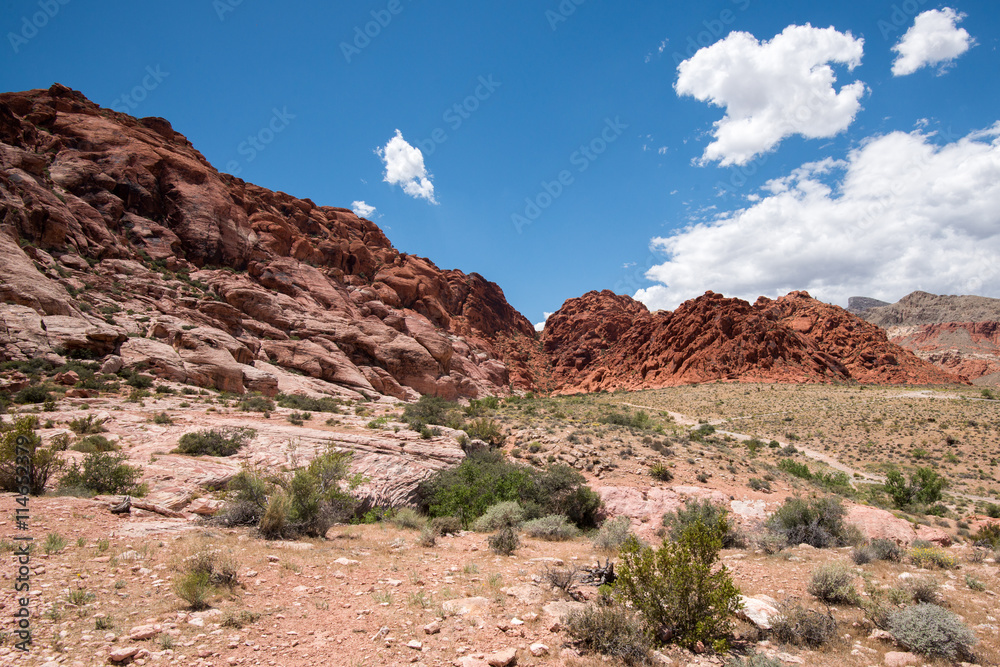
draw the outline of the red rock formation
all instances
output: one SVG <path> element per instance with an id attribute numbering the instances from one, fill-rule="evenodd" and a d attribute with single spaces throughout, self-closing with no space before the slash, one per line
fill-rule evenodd
<path id="1" fill-rule="evenodd" d="M 911 351 L 921 358 L 957 375 L 963 376 L 980 385 L 1000 385 L 1000 322 L 988 321 L 984 322 L 953 322 L 912 326 L 889 327 L 888 332 L 891 341 Z"/>
<path id="2" fill-rule="evenodd" d="M 635 389 L 714 381 L 814 382 L 847 381 L 924 384 L 955 382 L 959 379 L 922 361 L 888 342 L 884 332 L 838 308 L 817 301 L 799 291 L 777 300 L 759 299 L 755 305 L 709 292 L 680 306 L 675 312 L 650 313 L 627 297 L 592 292 L 579 299 L 569 301 L 548 320 L 543 336 L 544 347 L 552 356 L 557 390 L 564 393 L 610 389 Z"/>
<path id="3" fill-rule="evenodd" d="M 476 274 L 440 270 L 431 261 L 398 252 L 375 224 L 348 211 L 270 191 L 218 172 L 165 119 L 138 119 L 96 106 L 81 94 L 57 84 L 48 89 L 0 95 L 0 276 L 0 300 L 32 309 L 38 315 L 37 332 L 0 333 L 0 356 L 19 357 L 53 353 L 55 337 L 44 333 L 52 317 L 64 317 L 85 347 L 87 331 L 105 323 L 90 313 L 130 310 L 137 316 L 116 315 L 111 348 L 94 353 L 118 352 L 128 332 L 146 334 L 162 345 L 130 343 L 128 353 L 177 379 L 239 392 L 251 385 L 274 386 L 253 365 L 269 361 L 353 390 L 412 398 L 419 392 L 454 397 L 505 392 L 511 381 L 493 341 L 499 336 L 534 337 L 530 322 L 507 303 L 499 287 Z M 7 308 L 0 317 L 28 321 Z"/>

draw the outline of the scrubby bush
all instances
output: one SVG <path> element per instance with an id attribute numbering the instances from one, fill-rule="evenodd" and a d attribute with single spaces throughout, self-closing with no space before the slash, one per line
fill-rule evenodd
<path id="1" fill-rule="evenodd" d="M 641 410 L 633 414 L 624 414 L 617 412 L 611 412 L 600 416 L 598 420 L 601 423 L 628 427 L 638 429 L 651 429 L 653 425 L 648 414 Z"/>
<path id="2" fill-rule="evenodd" d="M 988 517 L 995 519 L 1000 519 L 1000 504 L 992 503 L 988 503 L 985 508 L 985 512 Z"/>
<path id="3" fill-rule="evenodd" d="M 17 392 L 13 397 L 14 402 L 20 404 L 39 404 L 44 403 L 52 399 L 52 396 L 48 390 L 47 386 L 43 384 L 35 384 L 24 388 Z"/>
<path id="4" fill-rule="evenodd" d="M 90 434 L 98 434 L 106 431 L 102 420 L 93 415 L 87 415 L 83 417 L 76 418 L 70 421 L 68 425 L 72 432 L 83 435 Z"/>
<path id="5" fill-rule="evenodd" d="M 856 573 L 843 563 L 829 563 L 821 566 L 814 571 L 807 589 L 809 593 L 813 595 L 823 602 L 830 604 L 844 604 L 855 605 L 859 603 L 860 598 L 854 586 Z"/>
<path id="6" fill-rule="evenodd" d="M 580 531 L 562 515 L 550 515 L 526 522 L 522 527 L 523 532 L 533 538 L 551 541 L 562 541 L 572 539 L 579 535 Z"/>
<path id="7" fill-rule="evenodd" d="M 419 486 L 418 495 L 421 506 L 431 517 L 446 516 L 459 517 L 466 526 L 482 515 L 489 506 L 506 501 L 516 501 L 522 506 L 526 520 L 550 514 L 563 514 L 580 527 L 594 526 L 600 503 L 600 497 L 585 485 L 583 476 L 566 465 L 556 464 L 541 469 L 520 465 L 507 460 L 501 452 L 475 452 L 468 456 L 458 467 L 442 471 Z"/>
<path id="8" fill-rule="evenodd" d="M 700 643 L 721 652 L 727 648 L 727 637 L 731 630 L 733 617 L 740 607 L 739 592 L 724 565 L 716 567 L 727 526 L 721 517 L 713 524 L 707 525 L 699 521 L 685 527 L 676 542 L 664 541 L 658 549 L 643 546 L 635 539 L 630 539 L 622 548 L 615 593 L 643 615 L 649 626 L 673 642 L 689 648 Z"/>
<path id="9" fill-rule="evenodd" d="M 937 547 L 929 546 L 927 547 L 917 547 L 911 548 L 908 555 L 912 563 L 918 567 L 925 568 L 930 568 L 953 569 L 957 567 L 958 563 L 957 559 L 947 553 L 942 549 Z"/>
<path id="10" fill-rule="evenodd" d="M 831 497 L 808 500 L 801 498 L 789 498 L 772 516 L 767 524 L 769 529 L 784 536 L 788 544 L 792 546 L 804 543 L 817 548 L 824 548 L 834 546 L 842 546 L 848 542 L 848 532 L 843 522 L 845 511 L 839 500 Z"/>
<path id="11" fill-rule="evenodd" d="M 232 456 L 256 436 L 256 430 L 248 427 L 226 427 L 218 429 L 208 429 L 183 434 L 178 442 L 178 446 L 175 451 L 182 454 L 215 456 L 219 457 Z"/>
<path id="12" fill-rule="evenodd" d="M 939 591 L 939 585 L 938 581 L 930 577 L 914 577 L 905 581 L 906 590 L 909 594 L 913 602 L 920 603 L 925 603 L 938 604 L 942 601 Z"/>
<path id="13" fill-rule="evenodd" d="M 907 649 L 927 656 L 955 661 L 960 660 L 974 661 L 972 650 L 977 642 L 975 634 L 961 620 L 957 615 L 939 606 L 932 604 L 917 604 L 894 612 L 889 618 L 889 630 L 895 639 Z"/>
<path id="14" fill-rule="evenodd" d="M 392 524 L 400 528 L 415 530 L 424 529 L 427 525 L 427 518 L 412 508 L 404 507 L 396 511 L 393 515 L 391 520 Z"/>
<path id="15" fill-rule="evenodd" d="M 621 659 L 628 665 L 642 665 L 647 663 L 651 645 L 651 637 L 642 619 L 635 613 L 619 605 L 595 605 L 591 604 L 578 611 L 571 612 L 566 619 L 566 630 L 580 648 L 592 652 Z"/>
<path id="16" fill-rule="evenodd" d="M 655 479 L 662 482 L 669 482 L 673 480 L 674 475 L 670 467 L 666 464 L 659 462 L 655 462 L 649 468 L 649 474 Z"/>
<path id="17" fill-rule="evenodd" d="M 419 546 L 427 548 L 434 547 L 436 543 L 437 534 L 432 527 L 423 527 L 417 540 Z"/>
<path id="18" fill-rule="evenodd" d="M 797 605 L 784 607 L 779 615 L 772 620 L 772 636 L 781 643 L 818 648 L 832 641 L 837 635 L 837 623 L 831 614 L 823 614 Z"/>
<path id="19" fill-rule="evenodd" d="M 520 545 L 520 540 L 516 529 L 511 526 L 505 526 L 488 538 L 488 546 L 493 553 L 506 556 L 512 555 Z"/>
<path id="20" fill-rule="evenodd" d="M 335 413 L 339 412 L 339 407 L 341 403 L 340 399 L 330 397 L 314 398 L 299 394 L 282 394 L 277 395 L 275 399 L 280 407 L 311 412 L 330 412 Z"/>
<path id="21" fill-rule="evenodd" d="M 265 412 L 272 412 L 275 408 L 275 402 L 265 396 L 259 395 L 251 395 L 243 398 L 238 405 L 239 409 L 244 411 Z"/>
<path id="22" fill-rule="evenodd" d="M 875 553 L 871 546 L 866 544 L 858 546 L 852 549 L 851 554 L 852 561 L 857 565 L 864 565 L 876 560 Z"/>
<path id="23" fill-rule="evenodd" d="M 50 477 L 62 470 L 63 462 L 54 448 L 42 446 L 42 439 L 34 432 L 38 425 L 37 418 L 32 415 L 16 417 L 12 423 L 0 420 L 0 490 L 17 493 L 25 491 L 31 495 L 41 495 Z M 19 467 L 23 468 L 26 461 L 30 462 L 27 489 L 23 489 L 19 483 Z M 26 455 L 18 452 L 18 439 L 23 439 Z"/>
<path id="24" fill-rule="evenodd" d="M 903 556 L 903 549 L 895 542 L 889 539 L 878 538 L 871 540 L 869 545 L 873 552 L 876 560 L 895 562 L 901 561 Z"/>
<path id="25" fill-rule="evenodd" d="M 348 473 L 352 453 L 335 451 L 332 447 L 317 457 L 308 466 L 298 469 L 283 485 L 288 496 L 288 514 L 285 527 L 294 535 L 323 536 L 333 523 L 345 520 L 353 515 L 358 502 L 349 492 L 341 489 L 341 480 L 347 480 L 349 489 L 353 490 L 362 481 L 360 477 Z"/>
<path id="26" fill-rule="evenodd" d="M 462 521 L 458 517 L 446 516 L 432 518 L 430 525 L 435 534 L 439 536 L 450 535 L 459 533 L 463 527 Z"/>
<path id="27" fill-rule="evenodd" d="M 268 498 L 275 486 L 274 481 L 266 476 L 261 470 L 253 466 L 245 465 L 241 471 L 228 482 L 227 489 L 229 496 L 222 512 L 218 515 L 218 519 L 224 526 L 257 526 L 268 506 Z"/>
<path id="28" fill-rule="evenodd" d="M 772 658 L 764 654 L 756 654 L 732 661 L 726 664 L 726 667 L 784 667 L 784 663 L 775 658 Z"/>
<path id="29" fill-rule="evenodd" d="M 591 538 L 595 548 L 601 551 L 608 552 L 613 552 L 618 550 L 629 538 L 634 536 L 631 530 L 631 520 L 626 516 L 620 516 L 605 520 Z"/>
<path id="30" fill-rule="evenodd" d="M 898 470 L 890 470 L 886 476 L 886 481 L 883 488 L 898 508 L 903 508 L 912 504 L 931 505 L 941 500 L 943 490 L 947 485 L 947 480 L 932 469 L 927 467 L 917 469 L 910 477 L 909 485 Z"/>
<path id="31" fill-rule="evenodd" d="M 209 601 L 220 587 L 232 589 L 238 586 L 238 567 L 232 560 L 216 550 L 206 549 L 190 556 L 184 560 L 180 573 L 174 585 L 174 592 L 194 610 L 201 610 L 209 607 Z"/>
<path id="32" fill-rule="evenodd" d="M 470 438 L 481 440 L 495 447 L 503 445 L 505 438 L 502 430 L 499 424 L 496 420 L 485 417 L 479 417 L 466 424 L 463 428 Z"/>
<path id="33" fill-rule="evenodd" d="M 473 529 L 479 532 L 491 532 L 504 527 L 518 527 L 524 522 L 524 511 L 516 501 L 506 501 L 490 506 L 473 524 Z"/>
<path id="34" fill-rule="evenodd" d="M 405 406 L 402 419 L 412 430 L 420 432 L 423 428 L 433 425 L 444 426 L 458 429 L 462 428 L 462 422 L 460 406 L 456 403 L 448 401 L 440 397 L 429 395 L 424 395 L 416 402 Z"/>
<path id="35" fill-rule="evenodd" d="M 674 512 L 665 514 L 662 519 L 663 525 L 669 529 L 671 539 L 678 540 L 687 527 L 699 521 L 706 525 L 713 526 L 717 524 L 724 526 L 724 530 L 722 538 L 723 548 L 735 548 L 745 546 L 745 539 L 735 528 L 730 520 L 728 510 L 723 506 L 707 500 L 691 499 L 686 502 L 684 507 L 678 509 Z"/>
<path id="36" fill-rule="evenodd" d="M 120 448 L 116 443 L 111 441 L 103 435 L 93 434 L 83 438 L 72 447 L 73 450 L 85 453 L 118 451 Z"/>
<path id="37" fill-rule="evenodd" d="M 127 463 L 128 457 L 125 453 L 92 452 L 83 457 L 82 466 L 74 462 L 60 480 L 60 488 L 81 488 L 95 494 L 130 495 L 143 495 L 145 490 L 140 482 L 143 472 L 142 466 L 134 466 Z"/>
<path id="38" fill-rule="evenodd" d="M 786 458 L 779 461 L 777 465 L 778 468 L 794 476 L 802 479 L 811 480 L 813 475 L 806 464 L 797 462 L 791 459 Z"/>
<path id="39" fill-rule="evenodd" d="M 1000 524 L 992 523 L 982 526 L 971 538 L 975 544 L 983 546 L 988 546 L 994 549 L 1000 548 Z"/>

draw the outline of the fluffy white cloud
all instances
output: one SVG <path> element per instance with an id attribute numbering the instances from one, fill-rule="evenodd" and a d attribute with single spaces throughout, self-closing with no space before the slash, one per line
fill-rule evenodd
<path id="1" fill-rule="evenodd" d="M 535 332 L 539 332 L 543 331 L 546 320 L 554 313 L 548 312 L 543 312 L 544 318 L 542 322 L 536 323 L 534 325 Z"/>
<path id="2" fill-rule="evenodd" d="M 700 50 L 679 65 L 675 90 L 679 96 L 687 95 L 726 109 L 726 115 L 714 124 L 714 140 L 705 150 L 703 161 L 720 161 L 721 165 L 744 164 L 760 153 L 770 150 L 786 137 L 797 134 L 810 138 L 830 137 L 848 128 L 859 110 L 866 86 L 858 80 L 835 90 L 836 77 L 830 63 L 845 64 L 850 71 L 861 63 L 864 40 L 831 28 L 821 29 L 807 25 L 790 25 L 769 41 L 761 42 L 747 32 L 732 32 L 724 39 Z"/>
<path id="3" fill-rule="evenodd" d="M 803 166 L 788 176 L 771 182 L 747 208 L 723 214 L 711 221 L 695 224 L 665 238 L 654 238 L 651 246 L 665 252 L 669 260 L 650 269 L 645 277 L 662 284 L 638 291 L 635 297 L 652 309 L 671 309 L 709 289 L 752 301 L 759 295 L 776 297 L 796 289 L 805 289 L 818 298 L 845 306 L 849 296 L 858 295 L 893 301 L 916 289 L 943 294 L 971 293 L 1000 298 L 1000 121 L 991 128 L 945 142 L 935 140 L 934 134 L 896 132 L 870 139 L 842 161 L 828 160 Z"/>
<path id="4" fill-rule="evenodd" d="M 893 48 L 898 54 L 893 64 L 892 71 L 895 76 L 902 76 L 911 74 L 925 66 L 943 63 L 942 68 L 968 50 L 975 42 L 967 31 L 956 26 L 966 15 L 957 13 L 953 8 L 946 8 L 926 11 L 917 16 L 913 25 Z"/>
<path id="5" fill-rule="evenodd" d="M 375 211 L 376 207 L 369 205 L 364 201 L 354 201 L 352 204 L 352 211 L 358 216 L 362 218 L 370 218 Z"/>
<path id="6" fill-rule="evenodd" d="M 417 148 L 409 144 L 403 137 L 398 128 L 394 137 L 389 140 L 385 146 L 376 150 L 379 157 L 383 160 L 385 167 L 384 181 L 391 184 L 401 185 L 405 193 L 415 198 L 422 198 L 433 204 L 437 203 L 434 196 L 434 186 L 424 164 L 422 152 Z"/>

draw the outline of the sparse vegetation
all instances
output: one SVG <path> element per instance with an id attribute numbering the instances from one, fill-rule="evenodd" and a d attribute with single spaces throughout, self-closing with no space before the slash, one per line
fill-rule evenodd
<path id="1" fill-rule="evenodd" d="M 257 433 L 255 429 L 247 427 L 226 427 L 215 429 L 206 429 L 182 435 L 175 451 L 182 454 L 224 457 L 234 455 L 250 441 L 254 439 Z"/>
<path id="2" fill-rule="evenodd" d="M 898 642 L 907 649 L 934 658 L 940 658 L 953 661 L 960 660 L 975 661 L 972 650 L 978 641 L 975 634 L 961 621 L 957 615 L 937 605 L 922 603 L 893 612 L 889 620 L 889 630 Z"/>
<path id="3" fill-rule="evenodd" d="M 60 480 L 60 487 L 66 489 L 85 489 L 91 494 L 133 495 L 140 496 L 145 494 L 145 486 L 139 483 L 144 473 L 142 467 L 126 463 L 128 456 L 124 453 L 110 453 L 97 451 L 85 455 L 81 465 L 74 462 Z"/>
<path id="4" fill-rule="evenodd" d="M 19 484 L 18 466 L 23 464 L 23 460 L 18 462 L 18 439 L 23 438 L 30 463 L 27 492 L 31 495 L 41 495 L 51 476 L 56 474 L 63 468 L 63 462 L 58 453 L 51 447 L 43 447 L 41 438 L 35 433 L 38 423 L 37 417 L 31 415 L 16 417 L 12 423 L 0 420 L 0 487 L 3 491 L 19 493 L 25 491 Z"/>
<path id="5" fill-rule="evenodd" d="M 837 637 L 837 623 L 830 613 L 825 614 L 805 608 L 799 605 L 790 606 L 786 605 L 782 610 L 780 615 L 772 620 L 772 635 L 776 641 L 787 644 L 817 648 L 824 646 Z"/>
<path id="6" fill-rule="evenodd" d="M 835 562 L 822 565 L 813 572 L 807 591 L 826 604 L 838 604 L 857 605 L 861 601 L 854 584 L 856 573 L 844 563 Z"/>
<path id="7" fill-rule="evenodd" d="M 627 665 L 641 665 L 646 664 L 651 649 L 652 641 L 644 622 L 637 614 L 620 605 L 596 605 L 592 604 L 579 611 L 572 612 L 566 620 L 566 630 L 574 639 L 579 647 L 585 650 L 603 655 L 621 659 Z"/>
<path id="8" fill-rule="evenodd" d="M 834 546 L 842 546 L 848 542 L 848 532 L 843 522 L 845 510 L 838 499 L 830 497 L 813 499 L 789 498 L 772 516 L 767 524 L 769 529 L 784 536 L 788 545 L 793 546 L 804 543 L 817 548 L 824 548 Z"/>

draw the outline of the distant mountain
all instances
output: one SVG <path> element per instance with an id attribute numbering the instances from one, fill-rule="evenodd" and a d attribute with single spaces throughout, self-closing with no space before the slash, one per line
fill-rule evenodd
<path id="1" fill-rule="evenodd" d="M 896 303 L 864 308 L 859 312 L 859 316 L 885 329 L 890 339 L 923 359 L 931 362 L 943 369 L 965 377 L 977 385 L 1000 386 L 1000 299 L 969 295 L 957 296 L 936 295 L 918 291 L 906 296 Z M 860 298 L 859 302 L 876 301 Z"/>
<path id="2" fill-rule="evenodd" d="M 858 315 L 868 310 L 881 306 L 888 306 L 890 303 L 867 297 L 850 297 L 848 303 L 847 310 L 853 314 Z"/>

